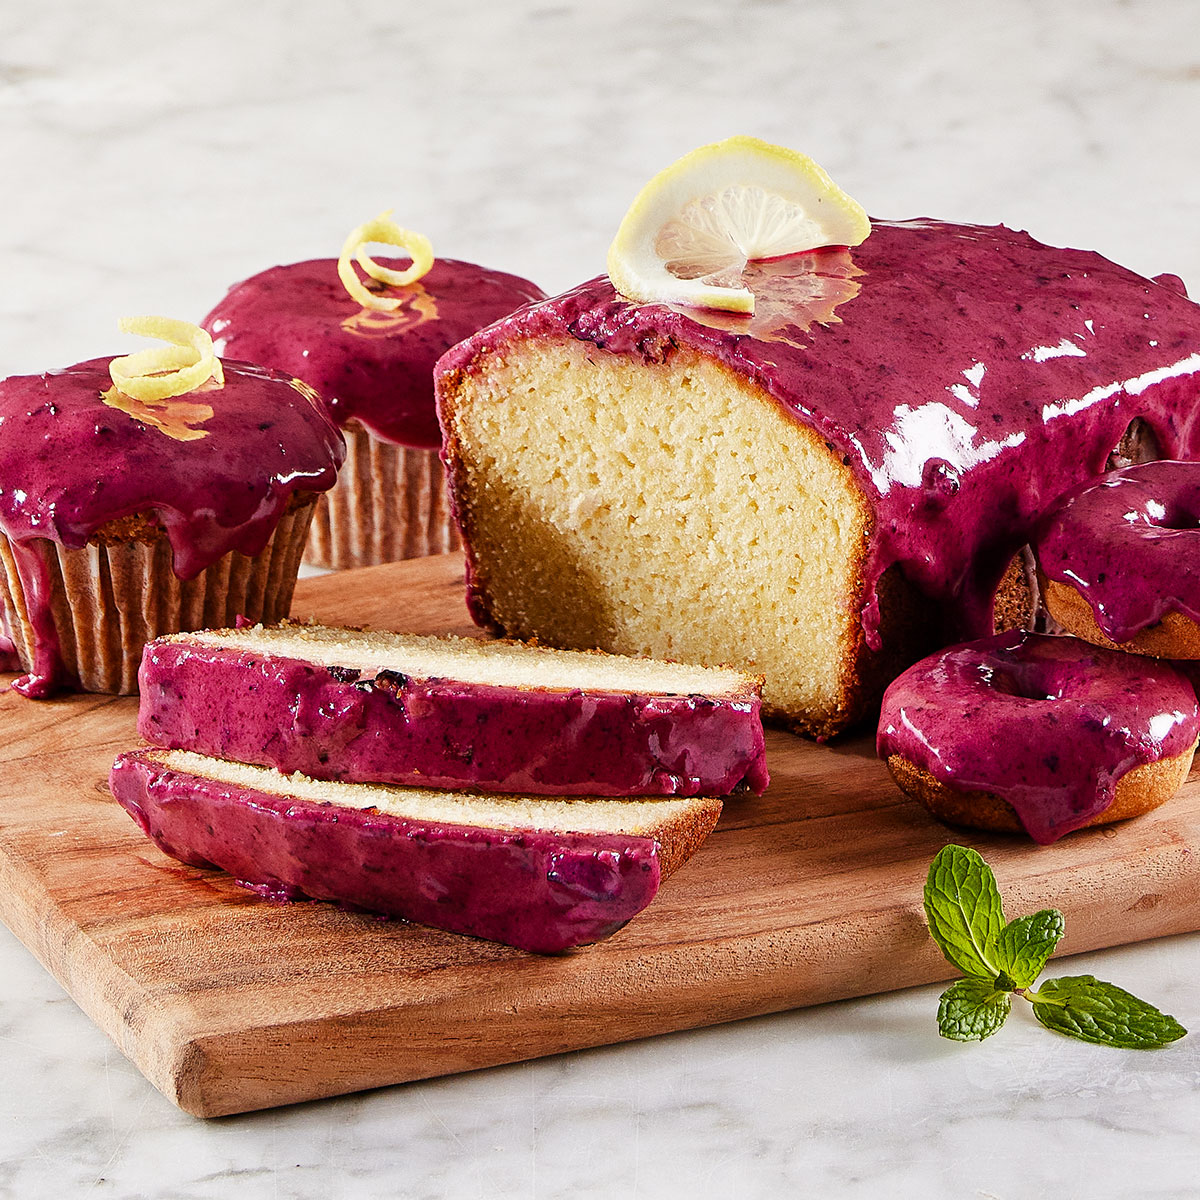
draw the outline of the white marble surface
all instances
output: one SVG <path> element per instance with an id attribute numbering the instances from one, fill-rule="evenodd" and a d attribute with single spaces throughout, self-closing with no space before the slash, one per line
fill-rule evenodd
<path id="1" fill-rule="evenodd" d="M 349 227 L 389 205 L 444 252 L 515 270 L 557 289 L 601 269 L 607 239 L 642 181 L 685 149 L 738 131 L 802 147 L 879 216 L 935 215 L 1024 226 L 1043 239 L 1096 248 L 1149 274 L 1172 269 L 1200 292 L 1200 9 L 1193 0 L 770 2 L 610 0 L 610 4 L 209 0 L 203 5 L 4 0 L 0 19 L 0 375 L 55 366 L 130 346 L 114 333 L 117 316 L 148 310 L 198 318 L 232 281 L 271 263 L 334 252 Z M 202 1123 L 182 1115 L 154 1092 L 11 936 L 0 930 L 0 1196 L 483 1197 L 632 1196 L 1015 1197 L 1194 1196 L 1200 1188 L 1200 1034 L 1155 1055 L 1093 1049 L 1052 1036 L 1022 1015 L 987 1045 L 942 1043 L 933 1028 L 937 989 L 925 989 L 249 1117 Z M 1134 988 L 1200 1031 L 1200 938 L 1188 936 L 1069 963 Z"/>

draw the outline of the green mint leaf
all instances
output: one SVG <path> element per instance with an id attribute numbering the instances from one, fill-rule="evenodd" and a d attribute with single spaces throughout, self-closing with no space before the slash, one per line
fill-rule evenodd
<path id="1" fill-rule="evenodd" d="M 1051 1029 L 1086 1042 L 1132 1049 L 1148 1049 L 1161 1047 L 1184 1036 L 1186 1031 L 1174 1018 L 1116 986 L 1085 975 L 1048 980 L 1035 994 L 1029 995 L 1037 1019 Z"/>
<path id="2" fill-rule="evenodd" d="M 1011 994 L 997 990 L 991 983 L 981 979 L 963 979 L 954 983 L 941 995 L 938 1012 L 939 1033 L 945 1038 L 961 1041 L 980 1041 L 996 1032 L 1003 1025 L 1011 1006 Z"/>
<path id="3" fill-rule="evenodd" d="M 1000 971 L 1009 977 L 1016 988 L 1029 988 L 1035 983 L 1064 932 L 1063 914 L 1054 908 L 1010 921 L 1000 933 L 996 943 L 994 957 Z"/>
<path id="4" fill-rule="evenodd" d="M 949 962 L 967 975 L 992 982 L 1000 972 L 993 959 L 996 942 L 1005 922 L 994 874 L 978 853 L 968 848 L 951 844 L 942 848 L 931 863 L 924 890 L 924 906 L 931 936 Z"/>

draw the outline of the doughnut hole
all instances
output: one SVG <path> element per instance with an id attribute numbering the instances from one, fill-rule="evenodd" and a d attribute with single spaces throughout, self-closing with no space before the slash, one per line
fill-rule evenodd
<path id="1" fill-rule="evenodd" d="M 1161 448 L 1157 437 L 1150 425 L 1142 417 L 1135 417 L 1127 428 L 1120 441 L 1109 456 L 1104 470 L 1109 471 L 1158 460 L 1162 458 Z"/>
<path id="2" fill-rule="evenodd" d="M 1009 667 L 988 669 L 986 682 L 993 690 L 1015 697 L 1039 701 L 1047 701 L 1062 698 L 1062 689 L 1052 692 L 1048 691 L 1034 670 L 1030 669 L 1032 664 L 1014 664 Z"/>
<path id="3" fill-rule="evenodd" d="M 1151 510 L 1147 514 L 1149 523 L 1157 528 L 1169 531 L 1194 531 L 1200 528 L 1200 495 L 1192 498 L 1199 503 L 1190 505 L 1177 502 L 1169 507 L 1158 505 L 1162 513 Z"/>

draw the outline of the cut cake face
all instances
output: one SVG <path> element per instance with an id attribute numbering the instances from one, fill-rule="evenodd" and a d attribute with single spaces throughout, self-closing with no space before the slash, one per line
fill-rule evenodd
<path id="1" fill-rule="evenodd" d="M 843 662 L 856 660 L 862 634 L 852 611 L 871 518 L 850 471 L 820 441 L 724 366 L 683 350 L 653 370 L 622 355 L 596 355 L 572 339 L 522 342 L 483 376 L 467 376 L 462 386 L 473 397 L 454 419 L 460 520 L 469 537 L 478 611 L 506 634 L 575 647 L 599 646 L 622 654 L 655 654 L 695 662 L 729 661 L 768 677 L 771 709 L 804 709 L 818 718 L 836 713 L 845 686 Z"/>

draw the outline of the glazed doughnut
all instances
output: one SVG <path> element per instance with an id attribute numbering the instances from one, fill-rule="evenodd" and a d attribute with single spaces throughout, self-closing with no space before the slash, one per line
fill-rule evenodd
<path id="1" fill-rule="evenodd" d="M 1171 796 L 1187 776 L 1200 732 L 1200 714 L 1192 685 L 1176 668 L 1089 645 L 1081 639 L 1012 632 L 949 648 L 918 663 L 898 677 L 884 693 L 878 732 L 878 750 L 901 789 L 923 803 L 938 819 L 975 828 L 1028 833 L 1037 843 L 1051 843 L 1073 829 L 1129 818 L 1155 808 Z"/>
<path id="2" fill-rule="evenodd" d="M 1066 631 L 1095 644 L 1138 654 L 1179 659 L 1200 659 L 1200 464 L 1170 461 L 1156 461 L 1112 472 L 1065 494 L 1044 521 L 1035 548 L 1044 603 L 1050 615 Z"/>

